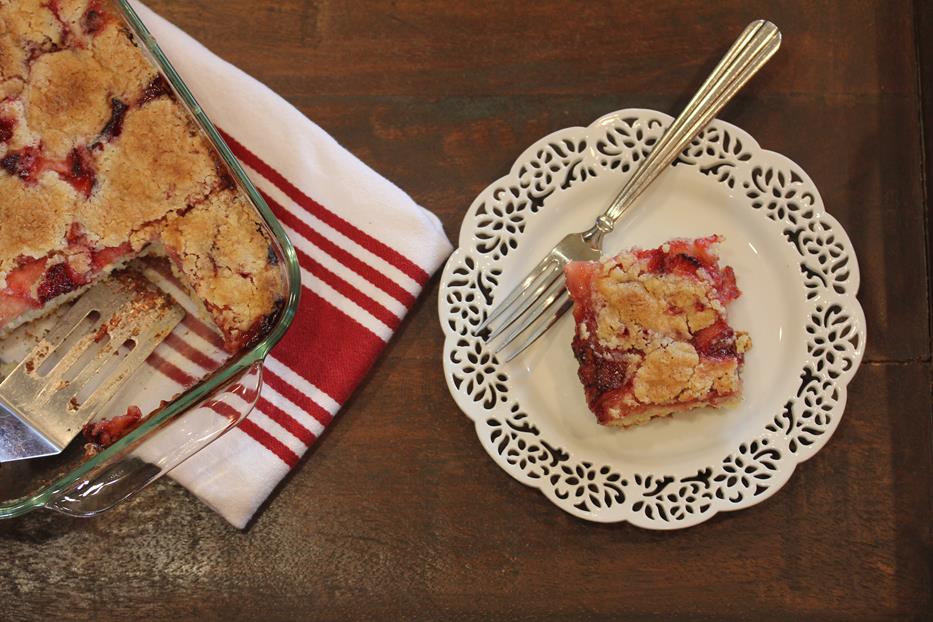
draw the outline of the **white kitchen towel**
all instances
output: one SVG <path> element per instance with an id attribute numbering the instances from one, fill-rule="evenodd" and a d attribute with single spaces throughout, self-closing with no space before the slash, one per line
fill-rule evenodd
<path id="1" fill-rule="evenodd" d="M 360 161 L 299 111 L 261 83 L 220 58 L 138 2 L 132 4 L 209 117 L 219 129 L 287 231 L 298 252 L 303 279 L 300 309 L 290 330 L 265 363 L 263 391 L 255 410 L 237 427 L 170 473 L 173 477 L 237 527 L 244 527 L 265 499 L 319 437 L 365 375 L 430 278 L 452 249 L 438 219 L 413 201 L 407 194 Z M 178 348 L 190 369 L 203 371 L 203 358 L 188 348 Z"/>

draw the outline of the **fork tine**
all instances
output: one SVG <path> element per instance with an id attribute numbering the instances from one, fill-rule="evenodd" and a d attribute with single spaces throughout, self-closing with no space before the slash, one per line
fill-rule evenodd
<path id="1" fill-rule="evenodd" d="M 509 362 L 520 354 L 531 345 L 549 329 L 572 306 L 572 301 L 570 301 L 568 292 L 565 290 L 546 308 L 552 308 L 557 304 L 557 309 L 549 316 L 518 346 L 505 355 L 502 362 Z"/>
<path id="2" fill-rule="evenodd" d="M 559 261 L 539 279 L 539 283 L 532 291 L 532 287 L 526 288 L 524 292 L 531 292 L 524 296 L 517 302 L 494 330 L 486 337 L 486 341 L 490 341 L 503 332 L 517 321 L 523 318 L 546 293 L 551 291 L 555 283 L 563 278 L 563 273 Z"/>
<path id="3" fill-rule="evenodd" d="M 547 291 L 537 298 L 533 305 L 528 308 L 522 315 L 521 320 L 503 337 L 498 346 L 495 347 L 494 352 L 499 353 L 537 321 L 550 307 L 559 296 L 561 291 L 566 289 L 565 279 L 562 272 L 557 280 L 554 281 Z"/>
<path id="4" fill-rule="evenodd" d="M 511 323 L 518 314 L 515 307 L 517 302 L 523 310 L 527 305 L 522 306 L 528 295 L 529 290 L 533 284 L 559 267 L 559 260 L 550 253 L 543 258 L 509 294 L 504 301 L 495 307 L 481 324 L 474 329 L 473 334 L 477 335 L 484 330 L 501 316 L 505 315 L 504 325 L 499 328 L 500 331 Z M 537 292 L 532 301 L 541 293 Z"/>

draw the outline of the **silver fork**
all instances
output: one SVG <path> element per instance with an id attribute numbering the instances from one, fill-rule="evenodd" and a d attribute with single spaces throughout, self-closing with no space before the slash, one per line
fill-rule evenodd
<path id="1" fill-rule="evenodd" d="M 572 305 L 566 290 L 563 268 L 571 261 L 600 259 L 604 236 L 612 230 L 620 218 L 658 175 L 663 172 L 759 69 L 767 62 L 780 46 L 782 34 L 773 23 L 758 19 L 747 26 L 700 88 L 629 179 L 607 209 L 589 230 L 567 235 L 546 255 L 472 333 L 489 342 L 496 341 L 494 353 L 505 352 L 501 358 L 507 362 L 522 352 L 548 330 Z"/>

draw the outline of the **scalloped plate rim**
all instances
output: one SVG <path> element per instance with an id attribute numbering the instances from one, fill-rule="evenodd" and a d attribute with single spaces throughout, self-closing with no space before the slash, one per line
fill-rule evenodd
<path id="1" fill-rule="evenodd" d="M 504 464 L 483 433 L 486 423 L 483 413 L 474 412 L 473 403 L 454 386 L 450 371 L 450 342 L 457 337 L 446 324 L 444 291 L 452 268 L 475 231 L 472 225 L 477 208 L 493 189 L 517 181 L 520 168 L 535 153 L 550 143 L 574 133 L 586 134 L 609 122 L 645 115 L 656 115 L 668 123 L 674 118 L 662 112 L 644 108 L 626 108 L 604 114 L 587 126 L 570 126 L 551 132 L 532 143 L 517 156 L 507 173 L 486 186 L 472 201 L 463 219 L 458 236 L 458 245 L 446 263 L 441 277 L 438 301 L 439 320 L 444 334 L 443 367 L 447 386 L 458 407 L 472 421 L 480 444 L 494 462 L 514 479 L 526 486 L 537 489 L 558 508 L 578 518 L 591 522 L 606 524 L 627 522 L 637 527 L 662 531 L 670 531 L 695 526 L 708 520 L 721 512 L 730 512 L 749 508 L 770 498 L 788 483 L 799 465 L 816 455 L 834 434 L 844 413 L 848 398 L 847 386 L 859 369 L 864 354 L 867 335 L 864 311 L 857 297 L 861 281 L 857 255 L 845 229 L 826 209 L 816 185 L 803 168 L 782 153 L 762 148 L 756 139 L 743 129 L 730 123 L 716 119 L 713 123 L 735 132 L 747 141 L 753 154 L 786 162 L 802 173 L 815 195 L 814 205 L 819 208 L 818 215 L 834 224 L 833 232 L 845 239 L 846 244 L 852 251 L 848 258 L 850 265 L 849 283 L 852 291 L 840 297 L 847 302 L 846 311 L 854 315 L 862 337 L 850 368 L 835 381 L 839 391 L 838 408 L 839 416 L 833 418 L 829 426 L 802 455 L 792 454 L 781 460 L 780 478 L 760 494 L 748 497 L 740 502 L 723 507 L 712 505 L 710 510 L 675 522 L 662 523 L 643 517 L 640 513 L 630 512 L 625 516 L 613 516 L 607 512 L 595 513 L 562 503 L 556 498 L 552 487 L 542 485 L 542 481 L 531 478 L 511 465 Z"/>

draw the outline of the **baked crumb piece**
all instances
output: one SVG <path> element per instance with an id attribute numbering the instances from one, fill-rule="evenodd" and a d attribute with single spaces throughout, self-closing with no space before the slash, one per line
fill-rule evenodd
<path id="1" fill-rule="evenodd" d="M 96 40 L 91 48 L 69 48 L 40 56 L 32 64 L 24 95 L 26 103 L 26 120 L 32 130 L 42 137 L 44 150 L 51 157 L 63 157 L 76 146 L 91 144 L 108 122 L 113 108 L 113 100 L 127 103 L 139 96 L 145 86 L 156 74 L 151 68 L 144 67 L 138 53 L 118 29 L 110 28 L 97 39 L 109 40 L 106 46 Z M 118 62 L 121 57 L 134 58 L 137 62 Z"/>
<path id="2" fill-rule="evenodd" d="M 717 236 L 693 240 L 673 240 L 658 248 L 649 250 L 633 249 L 599 262 L 573 262 L 566 267 L 568 289 L 574 302 L 575 334 L 572 347 L 579 364 L 579 376 L 584 386 L 588 404 L 602 425 L 626 426 L 643 423 L 654 417 L 704 406 L 716 406 L 736 400 L 741 393 L 740 372 L 751 341 L 747 334 L 734 332 L 726 320 L 726 306 L 740 296 L 731 267 L 720 268 L 713 248 L 721 239 Z"/>
<path id="3" fill-rule="evenodd" d="M 258 325 L 277 310 L 280 287 L 280 269 L 273 249 L 257 224 L 251 206 L 233 189 L 225 189 L 213 193 L 203 202 L 184 214 L 169 218 L 160 236 L 175 269 L 206 308 L 224 334 L 228 347 L 237 349 L 250 340 L 259 329 Z"/>
<path id="4" fill-rule="evenodd" d="M 97 189 L 88 200 L 78 205 L 77 219 L 92 240 L 105 246 L 117 245 L 129 239 L 147 223 L 151 223 L 188 208 L 193 203 L 203 199 L 218 182 L 216 166 L 208 154 L 204 140 L 177 105 L 167 98 L 161 98 L 127 114 L 119 137 L 102 147 L 96 159 Z M 133 239 L 134 248 L 139 248 L 150 239 Z"/>
<path id="5" fill-rule="evenodd" d="M 25 73 L 27 56 L 25 51 L 9 33 L 2 33 L 0 37 L 0 79 L 5 85 L 10 82 L 18 83 L 19 89 L 8 86 L 3 87 L 4 96 L 10 96 L 17 95 L 22 88 L 22 77 Z"/>
<path id="6" fill-rule="evenodd" d="M 67 35 L 63 26 L 49 6 L 49 0 L 4 0 L 0 5 L 0 22 L 3 34 L 11 39 L 13 44 L 22 51 L 26 59 L 33 58 L 42 53 L 59 49 L 64 43 Z"/>
<path id="7" fill-rule="evenodd" d="M 125 436 L 139 425 L 143 418 L 143 413 L 138 406 L 130 405 L 125 414 L 107 419 L 92 421 L 83 426 L 82 433 L 88 444 L 98 451 L 110 446 Z M 85 447 L 86 451 L 91 448 Z"/>

